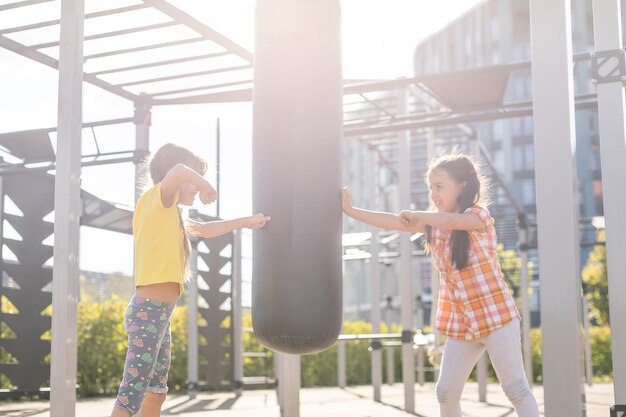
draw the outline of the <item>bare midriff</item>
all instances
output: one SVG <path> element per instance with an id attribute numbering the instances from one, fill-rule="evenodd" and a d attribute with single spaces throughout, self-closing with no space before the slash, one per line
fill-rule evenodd
<path id="1" fill-rule="evenodd" d="M 170 304 L 175 304 L 180 296 L 180 285 L 175 282 L 164 282 L 166 283 L 161 283 L 138 286 L 136 289 L 136 295 L 140 297 L 164 302 Z"/>

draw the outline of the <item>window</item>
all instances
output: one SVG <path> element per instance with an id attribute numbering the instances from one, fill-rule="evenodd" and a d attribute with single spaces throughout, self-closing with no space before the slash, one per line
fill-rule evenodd
<path id="1" fill-rule="evenodd" d="M 514 171 L 520 171 L 533 170 L 535 165 L 534 158 L 534 148 L 532 143 L 525 144 L 514 145 L 513 150 L 513 167 Z"/>
<path id="2" fill-rule="evenodd" d="M 533 121 L 532 117 L 529 116 L 525 117 L 513 119 L 512 124 L 512 133 L 514 137 L 518 137 L 531 136 L 533 135 Z"/>
<path id="3" fill-rule="evenodd" d="M 513 77 L 513 100 L 527 100 L 531 98 L 532 94 L 532 84 L 531 79 L 529 74 L 521 74 Z"/>
<path id="4" fill-rule="evenodd" d="M 531 51 L 529 42 L 518 42 L 513 45 L 513 61 L 526 61 L 530 60 L 530 53 Z"/>
<path id="5" fill-rule="evenodd" d="M 501 149 L 497 149 L 492 152 L 493 158 L 493 162 L 497 171 L 500 173 L 504 172 L 504 155 Z"/>
<path id="6" fill-rule="evenodd" d="M 521 181 L 522 189 L 522 204 L 527 205 L 531 205 L 535 204 L 536 200 L 535 195 L 535 186 L 534 179 L 525 179 Z"/>
<path id="7" fill-rule="evenodd" d="M 495 42 L 497 41 L 499 36 L 498 17 L 497 15 L 490 17 L 489 28 L 491 41 Z"/>

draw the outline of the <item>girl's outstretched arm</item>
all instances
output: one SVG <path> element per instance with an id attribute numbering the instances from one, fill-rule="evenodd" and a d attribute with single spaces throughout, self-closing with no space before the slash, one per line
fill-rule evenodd
<path id="1" fill-rule="evenodd" d="M 449 230 L 462 230 L 471 231 L 476 230 L 482 232 L 486 231 L 487 227 L 480 217 L 472 213 L 454 213 L 442 212 L 420 211 L 410 211 L 406 210 L 399 213 L 400 222 L 406 227 L 411 227 L 416 224 L 429 225 L 440 229 Z"/>
<path id="2" fill-rule="evenodd" d="M 161 183 L 161 199 L 164 207 L 170 207 L 173 203 L 174 198 L 181 183 L 186 183 L 194 185 L 199 190 L 199 197 L 203 204 L 208 204 L 217 200 L 217 193 L 210 183 L 195 171 L 183 164 L 177 164 L 167 172 Z"/>
<path id="3" fill-rule="evenodd" d="M 187 220 L 189 233 L 194 236 L 201 238 L 210 238 L 219 236 L 241 228 L 247 227 L 255 229 L 259 229 L 265 226 L 266 223 L 271 220 L 271 217 L 260 214 L 256 214 L 256 215 L 229 220 L 219 220 L 207 222 L 199 222 L 191 220 Z"/>
<path id="4" fill-rule="evenodd" d="M 415 224 L 408 227 L 401 223 L 398 215 L 392 213 L 384 212 L 372 211 L 354 207 L 353 208 L 351 192 L 347 186 L 342 189 L 342 208 L 345 214 L 355 219 L 372 226 L 388 230 L 393 230 L 409 232 L 425 232 L 422 224 Z"/>

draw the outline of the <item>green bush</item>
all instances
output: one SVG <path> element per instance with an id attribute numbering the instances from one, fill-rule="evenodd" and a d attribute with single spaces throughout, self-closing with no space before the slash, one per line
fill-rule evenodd
<path id="1" fill-rule="evenodd" d="M 124 328 L 124 315 L 127 303 L 116 298 L 104 302 L 94 303 L 87 300 L 80 301 L 78 315 L 78 369 L 77 374 L 78 392 L 79 396 L 115 395 L 122 376 L 127 344 Z M 187 306 L 176 307 L 171 321 L 172 343 L 172 362 L 168 384 L 172 392 L 185 390 L 187 375 Z M 323 353 L 302 356 L 301 365 L 302 387 L 337 386 L 337 343 Z M 369 341 L 346 341 L 346 382 L 350 385 L 371 384 L 371 357 Z M 610 329 L 606 327 L 591 327 L 592 358 L 595 382 L 605 382 L 612 380 Z M 244 375 L 274 377 L 274 357 L 270 351 L 268 356 L 263 358 L 244 357 Z M 533 361 L 534 382 L 542 383 L 541 334 L 540 329 L 531 329 L 531 345 Z M 343 334 L 372 333 L 370 322 L 344 322 Z M 249 352 L 266 352 L 264 348 L 251 332 L 243 332 L 244 351 Z M 394 350 L 395 381 L 402 381 L 401 349 L 397 346 Z M 0 363 L 9 363 L 11 359 L 5 350 L 0 350 Z M 12 388 L 7 378 L 0 378 L 0 389 Z M 250 315 L 244 315 L 243 328 L 251 328 L 252 323 Z M 426 380 L 432 382 L 433 372 L 426 372 Z M 393 325 L 391 332 L 400 333 L 399 326 Z M 495 373 L 490 366 L 490 377 L 495 381 Z M 388 332 L 384 323 L 380 332 Z M 383 368 L 387 366 L 383 353 Z M 431 367 L 426 356 L 426 367 Z M 226 321 L 223 326 L 230 325 Z"/>

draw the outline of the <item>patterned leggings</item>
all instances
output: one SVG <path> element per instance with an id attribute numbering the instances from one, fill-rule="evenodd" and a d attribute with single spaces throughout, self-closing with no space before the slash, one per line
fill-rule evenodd
<path id="1" fill-rule="evenodd" d="M 127 308 L 125 315 L 125 326 L 128 336 L 128 347 L 123 377 L 114 406 L 124 409 L 133 415 L 139 412 L 146 393 L 167 393 L 167 381 L 171 358 L 170 317 L 176 304 L 168 304 L 160 301 L 134 296 Z"/>

